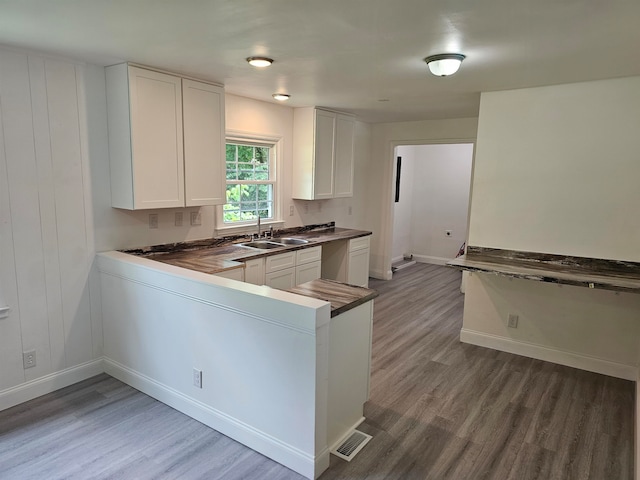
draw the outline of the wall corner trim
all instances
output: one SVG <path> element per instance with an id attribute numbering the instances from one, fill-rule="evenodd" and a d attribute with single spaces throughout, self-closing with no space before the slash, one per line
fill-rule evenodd
<path id="1" fill-rule="evenodd" d="M 619 363 L 573 352 L 554 349 L 539 345 L 515 340 L 508 338 L 462 328 L 460 332 L 460 338 L 461 342 L 524 356 L 584 370 L 636 382 L 638 378 L 638 366 Z"/>

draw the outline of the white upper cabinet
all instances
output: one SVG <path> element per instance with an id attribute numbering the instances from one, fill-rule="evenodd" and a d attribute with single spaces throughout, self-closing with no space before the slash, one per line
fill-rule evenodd
<path id="1" fill-rule="evenodd" d="M 310 200 L 343 197 L 353 196 L 353 153 L 355 120 L 353 116 L 315 108 L 309 107 L 294 109 L 293 175 L 292 198 Z"/>
<path id="2" fill-rule="evenodd" d="M 184 79 L 182 81 L 184 128 L 185 197 L 186 206 L 217 205 L 226 203 L 225 159 L 225 128 L 224 89 L 218 86 Z"/>
<path id="3" fill-rule="evenodd" d="M 107 97 L 111 176 L 112 206 L 131 210 L 224 204 L 224 90 L 219 87 L 125 64 L 106 67 Z"/>
<path id="4" fill-rule="evenodd" d="M 353 197 L 353 192 L 354 151 L 355 119 L 353 117 L 342 114 L 337 114 L 336 119 L 334 186 L 334 197 Z"/>

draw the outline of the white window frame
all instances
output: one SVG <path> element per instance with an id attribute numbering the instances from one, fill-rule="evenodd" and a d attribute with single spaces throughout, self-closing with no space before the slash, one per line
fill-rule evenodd
<path id="1" fill-rule="evenodd" d="M 270 180 L 273 186 L 273 219 L 261 221 L 262 231 L 268 230 L 269 227 L 280 228 L 285 224 L 282 218 L 282 202 L 281 169 L 283 149 L 283 141 L 282 137 L 273 135 L 266 135 L 237 131 L 233 131 L 227 130 L 226 135 L 225 144 L 232 143 L 262 146 L 268 146 L 272 152 L 270 166 Z M 244 222 L 224 223 L 224 216 L 223 205 L 216 206 L 216 231 L 223 235 L 253 233 L 257 232 L 256 225 L 258 221 L 254 220 Z"/>

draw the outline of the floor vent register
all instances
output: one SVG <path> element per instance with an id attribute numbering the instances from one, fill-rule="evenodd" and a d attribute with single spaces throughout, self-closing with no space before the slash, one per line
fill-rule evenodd
<path id="1" fill-rule="evenodd" d="M 372 438 L 372 436 L 354 429 L 354 432 L 341 443 L 338 447 L 331 451 L 332 454 L 347 461 L 351 461 L 355 456 Z"/>

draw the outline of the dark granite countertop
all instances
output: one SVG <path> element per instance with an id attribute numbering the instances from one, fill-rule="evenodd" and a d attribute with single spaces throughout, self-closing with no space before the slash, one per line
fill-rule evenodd
<path id="1" fill-rule="evenodd" d="M 635 262 L 578 257 L 531 252 L 525 252 L 473 246 L 469 246 L 465 255 L 447 263 L 449 266 L 472 272 L 490 273 L 515 278 L 609 290 L 636 293 L 640 293 L 640 263 Z"/>
<path id="2" fill-rule="evenodd" d="M 157 245 L 138 249 L 123 250 L 124 253 L 145 257 L 149 259 L 209 274 L 213 274 L 244 267 L 244 261 L 251 259 L 275 255 L 289 251 L 313 247 L 325 243 L 338 240 L 346 240 L 371 235 L 372 232 L 336 227 L 333 222 L 328 224 L 315 225 L 304 227 L 296 227 L 274 232 L 274 236 L 285 237 L 293 237 L 308 240 L 309 243 L 301 245 L 288 245 L 267 250 L 263 250 L 237 245 L 250 240 L 243 236 L 216 238 L 176 244 Z"/>
<path id="3" fill-rule="evenodd" d="M 376 291 L 366 288 L 347 284 L 331 280 L 321 279 L 316 279 L 286 290 L 286 291 L 305 296 L 327 301 L 331 303 L 331 318 L 352 309 L 373 299 L 379 295 Z"/>

